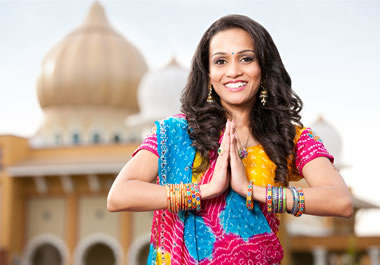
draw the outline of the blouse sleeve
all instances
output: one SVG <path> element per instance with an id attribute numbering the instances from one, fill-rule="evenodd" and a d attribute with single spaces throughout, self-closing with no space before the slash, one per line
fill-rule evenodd
<path id="1" fill-rule="evenodd" d="M 132 156 L 134 156 L 141 150 L 146 150 L 151 152 L 157 156 L 158 157 L 159 157 L 158 153 L 157 144 L 157 135 L 156 130 L 157 130 L 156 126 L 154 126 L 151 131 L 145 138 L 140 146 L 133 152 Z"/>
<path id="2" fill-rule="evenodd" d="M 305 165 L 312 160 L 318 157 L 327 157 L 333 164 L 334 158 L 326 149 L 321 139 L 317 136 L 313 130 L 309 128 L 302 129 L 302 131 L 296 143 L 296 167 L 300 175 L 302 176 L 302 170 Z"/>

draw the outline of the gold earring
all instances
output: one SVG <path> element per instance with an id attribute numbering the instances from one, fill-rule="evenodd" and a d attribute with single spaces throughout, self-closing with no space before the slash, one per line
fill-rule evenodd
<path id="1" fill-rule="evenodd" d="M 211 82 L 208 87 L 208 92 L 207 103 L 211 103 L 210 104 L 214 103 L 214 100 L 212 96 L 212 87 Z"/>
<path id="2" fill-rule="evenodd" d="M 259 98 L 261 99 L 261 102 L 262 106 L 265 106 L 268 98 L 268 92 L 266 88 L 264 86 L 262 82 L 260 85 L 261 90 Z"/>

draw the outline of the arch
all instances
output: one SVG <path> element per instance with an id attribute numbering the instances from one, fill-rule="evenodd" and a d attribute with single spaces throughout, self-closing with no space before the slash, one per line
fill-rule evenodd
<path id="1" fill-rule="evenodd" d="M 121 248 L 118 241 L 113 237 L 109 235 L 102 233 L 94 233 L 82 239 L 77 246 L 74 253 L 74 265 L 86 265 L 83 260 L 85 256 L 87 250 L 93 245 L 98 243 L 102 243 L 109 247 L 112 251 L 115 257 L 115 261 L 114 265 L 121 265 L 122 256 L 123 256 Z"/>
<path id="2" fill-rule="evenodd" d="M 138 261 L 138 257 L 142 248 L 147 244 L 149 245 L 150 243 L 151 233 L 146 233 L 136 238 L 132 243 L 129 249 L 128 253 L 128 260 L 127 264 L 130 265 L 139 265 Z"/>
<path id="3" fill-rule="evenodd" d="M 63 240 L 56 236 L 51 234 L 42 234 L 40 235 L 35 237 L 28 241 L 28 242 L 24 251 L 23 259 L 22 261 L 22 265 L 32 265 L 32 262 L 33 254 L 38 247 L 44 244 L 50 244 L 57 248 L 58 251 L 62 258 L 61 263 L 60 265 L 65 265 L 68 263 L 69 257 L 69 252 L 67 247 Z"/>

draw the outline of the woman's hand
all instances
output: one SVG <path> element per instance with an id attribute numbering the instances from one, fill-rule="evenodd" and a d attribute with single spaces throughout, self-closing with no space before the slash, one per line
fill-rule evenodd
<path id="1" fill-rule="evenodd" d="M 230 156 L 231 179 L 231 186 L 233 190 L 245 198 L 247 195 L 247 190 L 248 182 L 246 174 L 244 165 L 241 159 L 238 154 L 238 151 L 241 149 L 237 134 L 233 120 L 231 123 L 229 135 L 230 135 L 230 153 L 229 158 Z"/>
<path id="2" fill-rule="evenodd" d="M 231 121 L 227 120 L 226 127 L 220 147 L 221 152 L 220 152 L 216 161 L 216 165 L 215 165 L 212 179 L 209 183 L 212 190 L 211 194 L 209 198 L 217 196 L 222 193 L 226 191 L 230 184 L 229 162 L 230 150 L 230 131 Z"/>

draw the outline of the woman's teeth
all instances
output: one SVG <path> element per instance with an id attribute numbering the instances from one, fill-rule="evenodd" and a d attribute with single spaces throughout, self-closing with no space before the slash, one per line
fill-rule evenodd
<path id="1" fill-rule="evenodd" d="M 229 83 L 225 85 L 226 87 L 231 88 L 236 88 L 241 87 L 247 84 L 247 82 L 237 82 L 235 83 Z"/>

